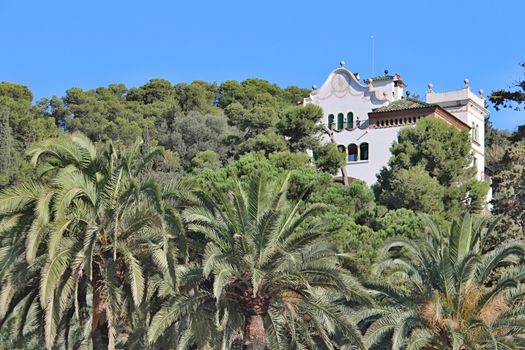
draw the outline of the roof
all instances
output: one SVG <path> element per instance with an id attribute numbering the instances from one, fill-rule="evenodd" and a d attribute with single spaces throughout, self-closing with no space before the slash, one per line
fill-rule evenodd
<path id="1" fill-rule="evenodd" d="M 459 118 L 449 112 L 442 107 L 436 104 L 432 104 L 409 98 L 405 98 L 398 100 L 392 102 L 386 106 L 378 108 L 369 113 L 369 119 L 372 118 L 376 121 L 386 118 L 389 118 L 397 116 L 402 116 L 417 115 L 418 117 L 422 114 L 436 113 L 436 116 L 440 119 L 445 120 L 451 124 L 469 129 L 471 127 L 468 125 Z M 370 125 L 374 122 L 370 121 Z"/>
<path id="2" fill-rule="evenodd" d="M 372 113 L 376 113 L 387 112 L 407 110 L 423 108 L 438 106 L 436 105 L 427 103 L 413 99 L 407 98 L 401 98 L 403 99 L 396 100 L 390 103 L 386 106 L 375 109 Z"/>
<path id="3" fill-rule="evenodd" d="M 384 74 L 386 75 L 382 75 L 370 78 L 371 79 L 374 81 L 389 80 L 395 79 L 393 75 Z"/>

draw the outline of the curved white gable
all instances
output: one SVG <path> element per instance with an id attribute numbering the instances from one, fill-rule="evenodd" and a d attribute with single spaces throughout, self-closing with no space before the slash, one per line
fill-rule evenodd
<path id="1" fill-rule="evenodd" d="M 331 72 L 326 80 L 320 88 L 312 91 L 309 98 L 306 98 L 304 102 L 316 104 L 322 108 L 324 117 L 322 123 L 326 125 L 327 121 L 328 115 L 332 114 L 336 116 L 341 113 L 346 117 L 349 112 L 354 113 L 354 120 L 359 119 L 363 124 L 368 118 L 368 113 L 374 109 L 384 106 L 390 102 L 391 96 L 380 89 L 376 89 L 370 84 L 366 85 L 361 83 L 352 72 L 344 67 L 340 67 Z"/>
<path id="2" fill-rule="evenodd" d="M 356 78 L 354 74 L 344 67 L 341 67 L 334 70 L 319 89 L 313 90 L 308 101 L 318 104 L 324 104 L 320 101 L 324 101 L 332 98 L 343 99 L 348 95 L 371 101 L 375 105 L 383 105 L 389 101 L 389 96 L 381 91 L 376 89 L 371 85 L 364 85 Z"/>

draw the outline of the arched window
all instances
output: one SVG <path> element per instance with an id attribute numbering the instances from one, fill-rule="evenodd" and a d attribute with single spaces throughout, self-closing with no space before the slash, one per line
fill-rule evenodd
<path id="1" fill-rule="evenodd" d="M 348 147 L 348 161 L 357 161 L 358 159 L 358 149 L 356 144 L 350 144 Z"/>
<path id="2" fill-rule="evenodd" d="M 337 148 L 339 152 L 347 154 L 346 153 L 346 147 L 343 145 L 338 145 Z"/>
<path id="3" fill-rule="evenodd" d="M 369 147 L 368 143 L 361 143 L 360 146 L 360 160 L 368 160 L 369 158 Z"/>
<path id="4" fill-rule="evenodd" d="M 339 113 L 337 117 L 337 130 L 341 130 L 343 129 L 344 121 L 344 115 L 341 113 Z"/>
<path id="5" fill-rule="evenodd" d="M 479 129 L 479 125 L 480 124 L 476 125 L 476 141 L 479 141 L 480 140 Z"/>
<path id="6" fill-rule="evenodd" d="M 471 137 L 473 141 L 477 141 L 477 130 L 476 125 L 473 121 L 472 123 L 471 133 Z"/>
<path id="7" fill-rule="evenodd" d="M 347 115 L 347 128 L 348 128 L 352 129 L 354 126 L 354 122 L 353 113 L 351 112 L 350 111 Z"/>
<path id="8" fill-rule="evenodd" d="M 332 114 L 331 113 L 328 117 L 328 129 L 331 130 L 332 130 L 334 122 L 334 115 Z"/>

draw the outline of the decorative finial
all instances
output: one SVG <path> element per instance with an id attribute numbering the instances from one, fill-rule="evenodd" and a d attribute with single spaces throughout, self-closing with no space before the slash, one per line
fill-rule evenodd
<path id="1" fill-rule="evenodd" d="M 317 90 L 317 86 L 316 85 L 312 85 L 312 90 Z"/>
<path id="2" fill-rule="evenodd" d="M 406 96 L 407 98 L 410 97 L 411 92 L 407 90 L 406 92 Z"/>
<path id="3" fill-rule="evenodd" d="M 484 91 L 485 90 L 481 89 L 479 91 L 479 95 L 482 99 L 484 96 Z"/>
<path id="4" fill-rule="evenodd" d="M 466 78 L 464 80 L 464 88 L 468 88 L 469 86 L 469 80 L 470 79 Z"/>
<path id="5" fill-rule="evenodd" d="M 339 63 L 341 67 L 345 67 L 345 63 L 346 64 L 344 60 L 341 60 Z"/>
<path id="6" fill-rule="evenodd" d="M 388 75 L 389 71 L 388 70 L 384 70 L 384 74 L 387 75 Z"/>
<path id="7" fill-rule="evenodd" d="M 428 89 L 428 93 L 432 93 L 433 91 L 433 85 L 434 84 L 430 83 L 427 85 Z"/>
<path id="8" fill-rule="evenodd" d="M 355 73 L 355 75 L 354 75 L 357 80 L 360 80 L 360 74 L 359 73 Z"/>

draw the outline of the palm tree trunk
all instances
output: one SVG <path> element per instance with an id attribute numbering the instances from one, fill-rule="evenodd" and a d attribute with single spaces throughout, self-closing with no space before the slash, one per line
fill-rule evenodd
<path id="1" fill-rule="evenodd" d="M 264 321 L 262 315 L 257 314 L 253 315 L 245 315 L 244 334 L 244 339 L 243 350 L 265 350 L 267 341 L 266 342 L 266 337 L 264 325 Z"/>
<path id="2" fill-rule="evenodd" d="M 107 323 L 105 308 L 103 298 L 101 294 L 101 286 L 96 277 L 94 281 L 92 281 L 93 294 L 92 307 L 92 329 L 91 334 L 93 349 L 107 349 L 109 344 L 108 324 Z"/>

